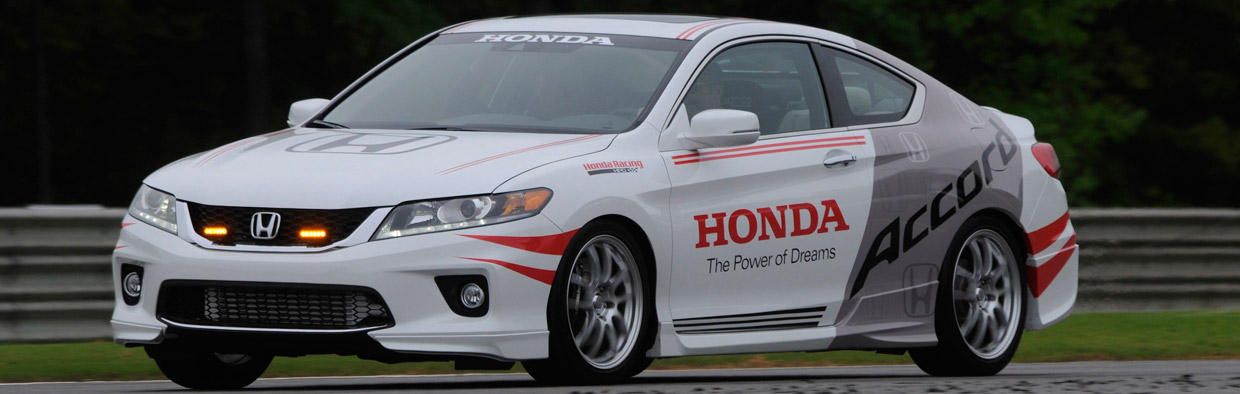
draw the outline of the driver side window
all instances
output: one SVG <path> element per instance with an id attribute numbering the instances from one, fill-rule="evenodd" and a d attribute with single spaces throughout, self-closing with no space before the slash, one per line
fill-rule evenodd
<path id="1" fill-rule="evenodd" d="M 808 44 L 787 42 L 764 42 L 738 46 L 725 50 L 710 60 L 692 84 L 683 102 L 690 118 L 706 109 L 730 109 L 752 112 L 758 116 L 761 134 L 765 135 L 825 128 L 830 127 L 824 93 L 816 66 Z"/>

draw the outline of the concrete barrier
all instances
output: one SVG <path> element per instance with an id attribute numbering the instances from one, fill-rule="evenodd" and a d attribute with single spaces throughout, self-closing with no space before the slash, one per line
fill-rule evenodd
<path id="1" fill-rule="evenodd" d="M 1240 210 L 1220 209 L 1076 209 L 1071 214 L 1082 247 L 1080 289 L 1076 312 L 1240 309 Z M 0 209 L 0 342 L 46 342 L 111 338 L 109 320 L 113 303 L 110 260 L 125 209 L 47 207 L 20 209 Z"/>

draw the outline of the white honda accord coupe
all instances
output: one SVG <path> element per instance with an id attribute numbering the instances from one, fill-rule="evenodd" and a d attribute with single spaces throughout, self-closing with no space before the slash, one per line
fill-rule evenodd
<path id="1" fill-rule="evenodd" d="M 116 303 L 112 321 L 117 343 L 144 348 L 168 377 L 187 388 L 242 388 L 261 376 L 274 356 L 340 354 L 387 362 L 451 360 L 461 369 L 509 369 L 518 361 L 538 381 L 589 384 L 614 382 L 635 375 L 659 357 L 848 349 L 910 355 L 932 376 L 996 374 L 1010 362 L 1024 331 L 1044 328 L 1067 317 L 1076 298 L 1078 254 L 1054 148 L 1037 140 L 1029 120 L 974 103 L 906 62 L 844 35 L 811 27 L 747 19 L 657 15 L 579 15 L 500 18 L 463 23 L 434 32 L 389 58 L 331 100 L 309 99 L 292 104 L 288 129 L 255 136 L 173 162 L 146 178 L 129 208 L 113 258 Z"/>

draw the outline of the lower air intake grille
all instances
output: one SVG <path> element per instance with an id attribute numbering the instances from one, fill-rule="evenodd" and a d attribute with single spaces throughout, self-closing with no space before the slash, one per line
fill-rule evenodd
<path id="1" fill-rule="evenodd" d="M 386 327 L 393 325 L 393 320 L 381 297 L 372 289 L 348 286 L 246 282 L 210 282 L 166 281 L 160 291 L 157 313 L 160 317 L 173 323 L 238 328 L 335 330 L 348 330 Z"/>

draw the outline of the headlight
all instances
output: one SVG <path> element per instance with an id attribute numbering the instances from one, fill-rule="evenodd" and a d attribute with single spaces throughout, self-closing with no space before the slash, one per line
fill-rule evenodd
<path id="1" fill-rule="evenodd" d="M 391 211 L 372 238 L 374 240 L 488 225 L 512 221 L 536 215 L 548 202 L 552 193 L 547 189 L 532 189 L 523 191 L 499 194 L 407 203 L 398 206 Z"/>
<path id="2" fill-rule="evenodd" d="M 146 186 L 142 184 L 129 209 L 129 214 L 142 221 L 174 234 L 177 234 L 176 211 L 176 200 L 174 196 Z"/>

